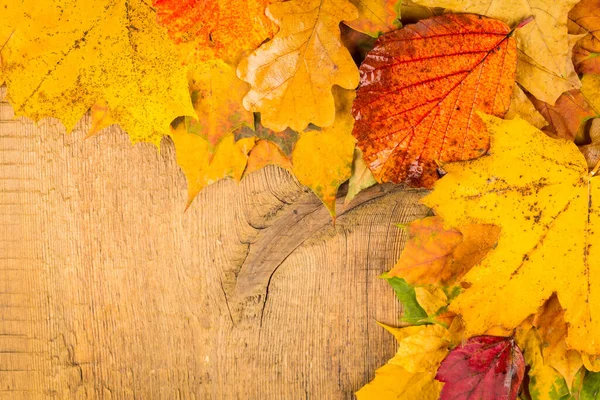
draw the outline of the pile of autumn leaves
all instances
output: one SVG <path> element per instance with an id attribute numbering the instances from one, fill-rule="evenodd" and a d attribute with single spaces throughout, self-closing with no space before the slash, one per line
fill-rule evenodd
<path id="1" fill-rule="evenodd" d="M 396 267 L 385 275 L 404 307 L 402 321 L 413 326 L 389 329 L 399 341 L 398 354 L 357 394 L 359 398 L 394 398 L 417 399 L 453 398 L 592 399 L 600 388 L 600 232 L 600 183 L 594 177 L 600 157 L 600 126 L 596 126 L 600 103 L 600 3 L 595 0 L 419 0 L 414 2 L 394 0 L 156 0 L 151 4 L 142 0 L 0 0 L 1 76 L 16 114 L 33 118 L 58 117 L 70 131 L 90 108 L 93 123 L 89 136 L 112 124 L 120 124 L 133 140 L 159 144 L 166 135 L 174 142 L 177 160 L 188 181 L 189 203 L 206 186 L 224 178 L 240 179 L 270 163 L 288 170 L 323 201 L 334 217 L 338 188 L 349 179 L 347 201 L 374 183 L 393 182 L 434 189 L 423 201 L 438 215 L 408 224 L 410 239 Z"/>

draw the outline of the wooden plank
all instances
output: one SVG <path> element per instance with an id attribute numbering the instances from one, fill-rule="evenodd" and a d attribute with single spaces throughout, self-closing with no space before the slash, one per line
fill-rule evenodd
<path id="1" fill-rule="evenodd" d="M 173 144 L 164 140 L 159 154 L 151 144 L 130 145 L 128 137 L 115 126 L 88 140 L 83 138 L 90 119 L 84 119 L 70 136 L 56 120 L 43 120 L 37 125 L 25 119 L 12 120 L 11 107 L 3 101 L 0 108 L 0 398 L 208 399 L 258 398 L 263 399 L 326 399 L 350 398 L 394 352 L 394 341 L 375 324 L 375 319 L 394 324 L 400 311 L 391 291 L 377 276 L 394 265 L 405 238 L 395 224 L 421 217 L 428 211 L 415 203 L 422 194 L 416 191 L 375 189 L 363 196 L 364 201 L 341 213 L 334 228 L 324 208 L 286 172 L 273 167 L 254 173 L 239 184 L 227 179 L 204 190 L 186 213 L 186 181 L 175 163 Z M 283 232 L 288 234 L 284 257 L 269 265 L 252 260 Z M 296 213 L 303 212 L 304 224 L 293 224 Z M 248 275 L 262 277 L 247 287 Z"/>

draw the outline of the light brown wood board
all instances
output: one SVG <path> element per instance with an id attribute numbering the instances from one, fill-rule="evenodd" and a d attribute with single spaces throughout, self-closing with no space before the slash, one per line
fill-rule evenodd
<path id="1" fill-rule="evenodd" d="M 422 217 L 429 211 L 416 203 L 423 193 L 396 187 L 372 188 L 346 210 L 341 210 L 335 227 L 316 198 L 284 171 L 273 166 L 251 174 L 239 184 L 231 180 L 221 181 L 204 190 L 186 212 L 186 180 L 176 165 L 172 143 L 164 139 L 160 151 L 148 144 L 132 145 L 120 128 L 112 127 L 91 138 L 84 139 L 90 119 L 86 117 L 70 135 L 57 120 L 47 119 L 36 124 L 23 118 L 14 119 L 11 107 L 5 102 L 0 103 L 0 399 L 349 399 L 395 352 L 394 339 L 376 324 L 376 320 L 394 325 L 401 310 L 390 287 L 377 276 L 393 266 L 407 237 L 395 224 Z"/>

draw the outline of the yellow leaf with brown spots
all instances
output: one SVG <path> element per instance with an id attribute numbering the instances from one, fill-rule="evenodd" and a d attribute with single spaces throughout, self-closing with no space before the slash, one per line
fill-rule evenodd
<path id="1" fill-rule="evenodd" d="M 110 109 L 113 117 L 129 134 L 133 142 L 148 141 L 158 145 L 162 136 L 169 133 L 171 121 L 179 116 L 195 114 L 189 97 L 186 70 L 180 64 L 175 46 L 168 37 L 166 30 L 157 24 L 155 11 L 147 2 L 140 0 L 98 0 L 91 5 L 88 0 L 22 1 L 2 0 L 0 4 L 0 24 L 2 32 L 11 31 L 2 50 L 2 75 L 8 87 L 8 99 L 14 107 L 16 115 L 26 116 L 36 120 L 49 116 L 59 118 L 70 131 L 83 114 L 97 101 L 104 100 Z"/>
<path id="2" fill-rule="evenodd" d="M 573 143 L 551 138 L 521 119 L 508 120 L 482 115 L 491 134 L 492 142 L 489 154 L 477 160 L 445 165 L 447 175 L 437 183 L 433 192 L 423 199 L 423 203 L 431 207 L 451 226 L 463 226 L 469 224 L 491 224 L 499 226 L 501 231 L 497 245 L 480 264 L 472 268 L 463 279 L 464 291 L 453 300 L 448 309 L 462 316 L 467 336 L 478 335 L 497 325 L 512 330 L 556 293 L 564 312 L 564 319 L 567 325 L 566 344 L 567 348 L 591 354 L 600 354 L 600 309 L 594 306 L 600 302 L 600 290 L 596 284 L 600 279 L 600 247 L 595 245 L 600 239 L 600 178 L 590 175 L 584 158 Z"/>

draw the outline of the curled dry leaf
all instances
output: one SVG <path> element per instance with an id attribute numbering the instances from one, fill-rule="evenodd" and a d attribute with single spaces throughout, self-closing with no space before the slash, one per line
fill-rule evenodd
<path id="1" fill-rule="evenodd" d="M 237 64 L 242 56 L 255 49 L 265 40 L 273 36 L 276 29 L 275 25 L 265 16 L 265 9 L 267 5 L 279 0 L 154 0 L 154 5 L 157 9 L 159 23 L 167 28 L 170 36 L 180 47 L 186 60 L 190 62 L 205 61 L 218 58 L 232 64 Z"/>
<path id="2" fill-rule="evenodd" d="M 440 400 L 466 400 L 475 398 L 485 400 L 505 399 L 510 400 L 516 399 L 520 386 L 525 374 L 525 363 L 522 353 L 512 338 L 489 336 L 479 336 L 471 338 L 465 343 L 452 350 L 442 362 L 436 374 L 436 379 L 445 383 L 440 396 Z"/>
<path id="3" fill-rule="evenodd" d="M 493 139 L 489 155 L 480 159 L 446 166 L 448 173 L 436 186 L 435 191 L 422 200 L 453 226 L 475 223 L 495 224 L 502 229 L 497 247 L 478 265 L 470 270 L 464 278 L 467 288 L 453 300 L 449 309 L 463 317 L 467 335 L 477 335 L 498 324 L 512 330 L 556 293 L 565 312 L 564 317 L 568 327 L 566 342 L 568 348 L 591 354 L 600 354 L 600 317 L 598 308 L 591 306 L 599 301 L 600 291 L 593 283 L 599 280 L 600 249 L 594 245 L 598 240 L 600 221 L 600 210 L 597 206 L 600 190 L 599 178 L 590 176 L 585 160 L 573 143 L 552 139 L 522 120 L 502 120 L 489 116 L 484 116 Z"/>
<path id="4" fill-rule="evenodd" d="M 502 22 L 471 15 L 444 15 L 428 19 L 382 36 L 361 66 L 361 83 L 353 109 L 356 122 L 353 133 L 374 176 L 380 182 L 407 182 L 414 186 L 431 187 L 438 177 L 437 162 L 471 159 L 483 155 L 489 146 L 485 126 L 474 110 L 480 110 L 500 116 L 504 115 L 509 106 L 514 78 L 516 51 L 514 39 L 509 35 L 509 28 Z"/>
<path id="5" fill-rule="evenodd" d="M 414 0 L 417 4 L 434 7 L 443 7 L 455 12 L 474 13 L 498 19 L 508 24 L 512 29 L 530 17 L 534 17 L 531 22 L 516 30 L 515 35 L 519 52 L 519 62 L 517 68 L 517 80 L 523 87 L 537 98 L 552 105 L 564 91 L 580 88 L 580 84 L 571 61 L 571 52 L 572 44 L 569 40 L 567 25 L 567 13 L 580 0 L 475 0 L 471 1 L 457 0 Z"/>
<path id="6" fill-rule="evenodd" d="M 118 1 L 98 0 L 91 6 L 89 0 L 68 0 L 48 1 L 28 0 L 16 1 L 0 1 L 0 19 L 1 33 L 8 35 L 2 38 L 2 75 L 8 87 L 8 98 L 17 114 L 37 120 L 49 116 L 59 118 L 70 131 L 83 114 L 96 102 L 103 99 L 111 110 L 112 118 L 126 130 L 134 142 L 145 141 L 159 144 L 162 136 L 169 133 L 171 122 L 178 116 L 195 114 L 189 97 L 186 70 L 181 67 L 175 47 L 163 29 L 156 22 L 155 10 L 142 0 Z"/>
<path id="7" fill-rule="evenodd" d="M 589 131 L 590 139 L 591 143 L 586 145 L 580 146 L 579 149 L 585 157 L 588 167 L 591 171 L 600 161 L 600 119 L 593 119 Z"/>
<path id="8" fill-rule="evenodd" d="M 388 273 L 390 277 L 399 276 L 411 284 L 433 284 L 446 283 L 459 279 L 483 258 L 496 244 L 501 230 L 493 225 L 469 225 L 461 227 L 460 230 L 444 226 L 444 220 L 440 217 L 430 217 L 414 221 L 407 225 L 409 239 L 397 263 L 392 270 Z"/>
<path id="9" fill-rule="evenodd" d="M 332 87 L 338 85 L 346 89 L 354 89 L 358 83 L 358 71 L 347 49 L 341 44 L 339 25 L 340 21 L 353 21 L 358 15 L 356 8 L 347 0 L 294 0 L 285 2 L 272 4 L 267 9 L 267 15 L 281 28 L 272 40 L 264 44 L 239 63 L 238 76 L 251 85 L 251 89 L 244 99 L 244 105 L 248 110 L 262 113 L 262 125 L 276 131 L 282 131 L 288 127 L 296 131 L 303 131 L 310 123 L 324 127 L 333 125 L 335 117 L 335 108 Z"/>

